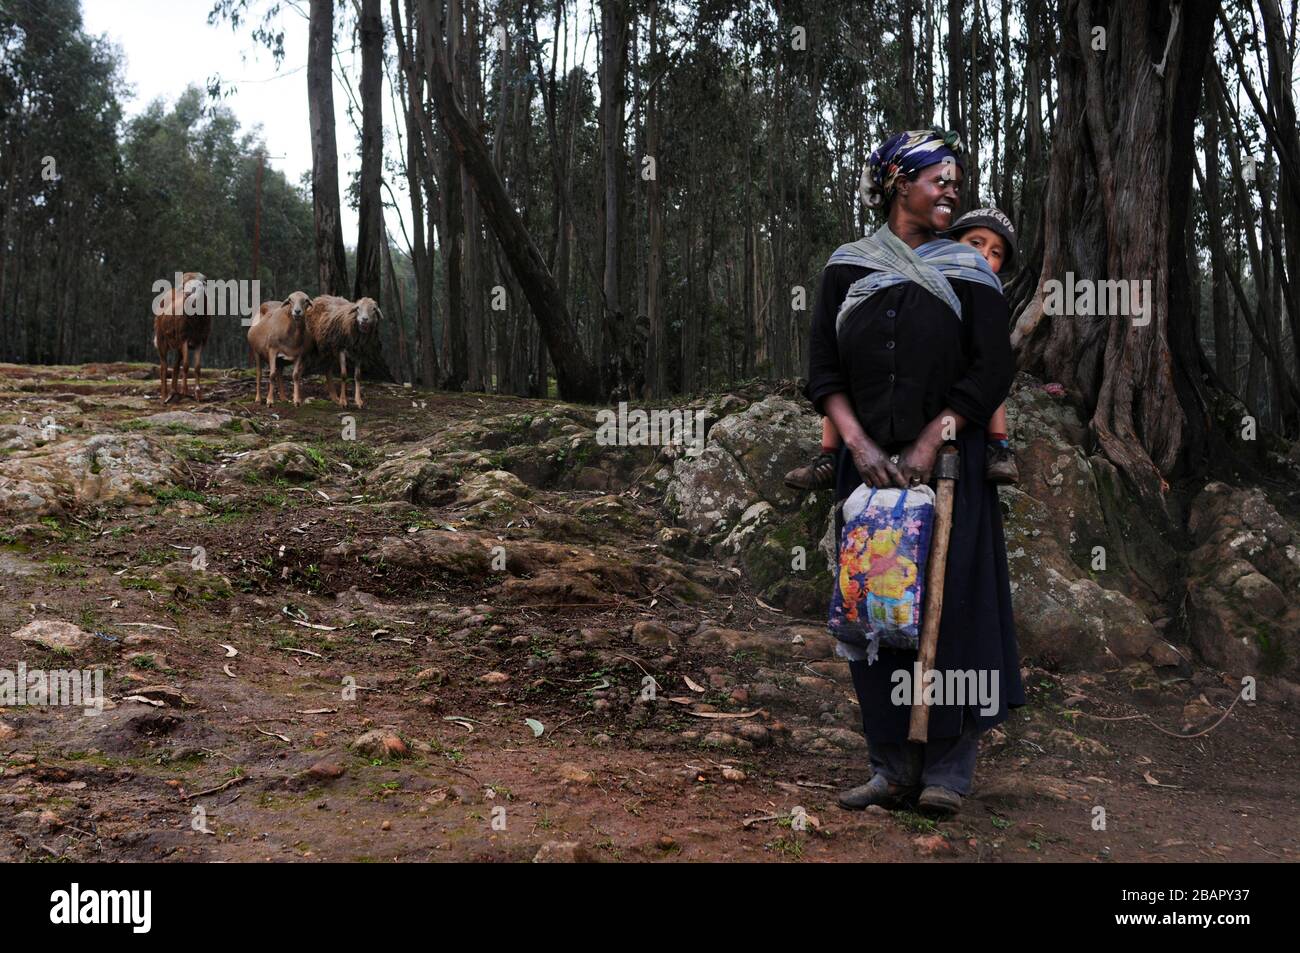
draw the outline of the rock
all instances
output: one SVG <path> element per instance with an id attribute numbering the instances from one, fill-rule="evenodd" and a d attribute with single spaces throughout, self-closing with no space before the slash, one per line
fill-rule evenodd
<path id="1" fill-rule="evenodd" d="M 30 450 L 57 437 L 57 429 L 53 428 L 46 430 L 24 425 L 16 425 L 6 424 L 0 426 L 0 451 L 19 450 Z"/>
<path id="2" fill-rule="evenodd" d="M 664 502 L 685 528 L 702 535 L 733 528 L 745 512 L 761 500 L 777 508 L 788 508 L 795 504 L 797 497 L 783 483 L 784 474 L 814 454 L 818 445 L 820 421 L 810 406 L 773 395 L 721 420 L 710 429 L 704 451 L 697 456 L 683 456 L 674 461 Z"/>
<path id="3" fill-rule="evenodd" d="M 1260 488 L 1238 489 L 1213 481 L 1193 501 L 1188 522 L 1196 547 L 1188 559 L 1187 618 L 1192 644 L 1209 663 L 1234 675 L 1263 673 L 1298 680 L 1300 669 L 1300 534 L 1273 506 Z"/>
<path id="4" fill-rule="evenodd" d="M 225 429 L 234 418 L 228 414 L 213 412 L 196 412 L 176 410 L 151 415 L 139 419 L 139 423 L 149 427 L 198 432 L 209 432 Z"/>
<path id="5" fill-rule="evenodd" d="M 483 683 L 489 685 L 499 685 L 509 681 L 511 677 L 507 674 L 496 670 L 479 676 L 478 680 Z"/>
<path id="6" fill-rule="evenodd" d="M 532 863 L 593 863 L 593 857 L 587 849 L 577 842 L 548 841 L 542 845 L 532 859 Z"/>
<path id="7" fill-rule="evenodd" d="M 431 505 L 439 505 L 453 498 L 456 488 L 462 482 L 462 473 L 480 469 L 491 469 L 491 464 L 485 455 L 472 451 L 450 451 L 434 455 L 433 444 L 441 447 L 442 437 L 436 437 L 396 457 L 384 461 L 362 477 L 367 491 L 378 498 L 388 500 L 399 500 Z"/>
<path id="8" fill-rule="evenodd" d="M 343 777 L 346 772 L 346 767 L 339 761 L 331 757 L 327 757 L 320 760 L 306 769 L 292 776 L 286 780 L 286 786 L 296 791 L 329 783 Z"/>
<path id="9" fill-rule="evenodd" d="M 590 772 L 573 763 L 565 763 L 559 766 L 557 774 L 561 782 L 585 785 L 591 785 L 595 783 L 595 776 Z"/>
<path id="10" fill-rule="evenodd" d="M 181 476 L 177 457 L 154 439 L 138 434 L 105 433 L 84 438 L 59 441 L 28 451 L 18 451 L 0 461 L 0 511 L 13 518 L 60 515 L 72 509 L 88 506 L 144 505 L 154 503 L 153 488 L 179 481 Z"/>
<path id="11" fill-rule="evenodd" d="M 700 743 L 706 746 L 737 750 L 752 750 L 753 744 L 747 740 L 720 730 L 715 730 L 707 733 Z"/>
<path id="12" fill-rule="evenodd" d="M 5 742 L 11 740 L 17 734 L 16 729 L 9 725 L 2 722 L 0 722 L 0 742 Z"/>
<path id="13" fill-rule="evenodd" d="M 323 561 L 327 564 L 340 564 L 355 558 L 368 563 L 379 563 L 385 566 L 424 572 L 434 571 L 456 576 L 486 577 L 491 570 L 490 550 L 476 537 L 469 534 L 438 530 L 424 530 L 402 537 L 384 537 L 377 542 L 358 540 L 341 543 L 325 551 Z"/>
<path id="14" fill-rule="evenodd" d="M 350 746 L 360 754 L 368 758 L 390 760 L 405 757 L 408 752 L 406 745 L 396 734 L 382 729 L 375 729 L 366 732 L 354 740 Z"/>
<path id="15" fill-rule="evenodd" d="M 660 649 L 675 649 L 678 641 L 676 634 L 666 627 L 658 623 L 647 620 L 643 620 L 636 623 L 633 628 L 633 641 L 636 645 L 647 648 Z"/>
<path id="16" fill-rule="evenodd" d="M 747 777 L 746 773 L 742 770 L 725 765 L 722 769 L 722 775 L 725 780 L 738 783 L 745 781 Z"/>
<path id="17" fill-rule="evenodd" d="M 11 634 L 13 638 L 19 641 L 54 651 L 74 653 L 83 649 L 93 641 L 94 636 L 71 623 L 54 620 L 38 620 L 29 623 Z"/>
<path id="18" fill-rule="evenodd" d="M 197 501 L 187 500 L 176 500 L 166 506 L 162 511 L 162 515 L 166 516 L 184 518 L 192 518 L 207 515 L 209 511 L 207 507 Z"/>
<path id="19" fill-rule="evenodd" d="M 920 835 L 913 838 L 912 843 L 923 856 L 952 856 L 957 854 L 957 850 L 947 838 L 941 834 L 932 834 L 928 835 Z"/>
<path id="20" fill-rule="evenodd" d="M 251 450 L 232 464 L 229 469 L 232 474 L 244 479 L 273 480 L 278 478 L 298 482 L 314 480 L 325 469 L 318 452 L 314 454 L 300 444 L 292 442 L 281 442 L 268 447 Z"/>
<path id="21" fill-rule="evenodd" d="M 464 516 L 468 518 L 501 517 L 521 512 L 531 513 L 537 508 L 526 500 L 533 491 L 515 475 L 503 470 L 490 470 L 485 472 L 475 473 L 467 479 L 456 489 L 455 498 L 460 505 L 466 508 Z"/>

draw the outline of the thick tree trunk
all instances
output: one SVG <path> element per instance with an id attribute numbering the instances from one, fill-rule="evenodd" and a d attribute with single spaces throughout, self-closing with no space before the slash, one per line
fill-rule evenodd
<path id="1" fill-rule="evenodd" d="M 321 293 L 346 296 L 349 291 L 341 223 L 338 172 L 338 162 L 332 80 L 333 0 L 311 0 L 310 6 L 307 78 L 312 153 L 313 157 L 312 180 L 316 253 Z"/>
<path id="2" fill-rule="evenodd" d="M 1199 103 L 1202 73 L 1213 31 L 1205 18 L 1182 16 L 1171 22 L 1169 6 L 1157 0 L 1122 4 L 1105 0 L 1095 8 L 1091 0 L 1071 0 L 1065 4 L 1060 55 L 1057 69 L 1059 93 L 1045 223 L 1045 247 L 1039 292 L 1025 316 L 1041 318 L 1046 280 L 1119 280 L 1151 289 L 1138 309 L 1131 300 L 1127 314 L 1086 316 L 1060 314 L 1042 323 L 1029 348 L 1030 363 L 1052 380 L 1063 382 L 1086 415 L 1102 452 L 1146 498 L 1163 507 L 1166 478 L 1187 462 L 1198 467 L 1208 424 L 1203 408 L 1201 375 L 1189 347 L 1196 329 L 1188 326 L 1186 255 L 1183 246 L 1191 171 L 1191 130 Z M 1094 50 L 1094 27 L 1101 24 L 1111 39 L 1108 50 Z"/>
<path id="3" fill-rule="evenodd" d="M 452 150 L 472 182 L 484 214 L 512 268 L 535 315 L 555 366 L 561 396 L 567 400 L 597 400 L 603 395 L 596 369 L 583 353 L 577 335 L 558 288 L 493 165 L 489 150 L 457 100 L 448 63 L 447 50 L 440 35 L 432 35 L 428 82 Z M 435 0 L 424 0 L 426 16 L 432 16 Z"/>

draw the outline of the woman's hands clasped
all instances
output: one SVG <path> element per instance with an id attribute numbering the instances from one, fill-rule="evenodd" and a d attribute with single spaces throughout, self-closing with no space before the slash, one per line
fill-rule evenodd
<path id="1" fill-rule="evenodd" d="M 905 487 L 907 483 L 899 469 L 875 442 L 864 435 L 860 440 L 849 444 L 849 449 L 856 467 L 864 482 L 870 486 L 880 488 L 892 486 Z"/>
<path id="2" fill-rule="evenodd" d="M 897 485 L 904 486 L 915 486 L 929 483 L 937 458 L 940 445 L 922 437 L 906 447 L 900 456 L 898 468 L 905 482 Z"/>

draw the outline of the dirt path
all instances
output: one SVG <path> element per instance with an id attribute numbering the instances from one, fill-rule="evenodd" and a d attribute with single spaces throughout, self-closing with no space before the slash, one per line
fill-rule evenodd
<path id="1" fill-rule="evenodd" d="M 1204 736 L 1173 738 L 1195 714 L 1195 731 L 1215 722 L 1238 690 L 1209 670 L 1161 682 L 1144 668 L 1087 676 L 1025 670 L 1029 704 L 983 741 L 974 795 L 956 819 L 939 823 L 910 811 L 846 813 L 833 804 L 837 788 L 866 779 L 866 760 L 846 665 L 831 659 L 816 622 L 769 611 L 712 560 L 672 559 L 695 582 L 726 576 L 693 603 L 668 586 L 615 593 L 595 603 L 579 589 L 532 587 L 532 598 L 502 601 L 500 573 L 447 572 L 447 564 L 346 555 L 394 551 L 398 541 L 494 534 L 504 542 L 539 539 L 540 518 L 469 519 L 463 500 L 431 507 L 368 497 L 361 478 L 391 454 L 442 430 L 495 415 L 546 410 L 552 402 L 368 388 L 364 442 L 339 440 L 339 410 L 319 399 L 300 408 L 252 406 L 250 379 L 220 376 L 206 400 L 159 407 L 145 366 L 92 368 L 0 369 L 0 425 L 24 426 L 52 417 L 71 440 L 97 433 L 142 433 L 140 418 L 169 409 L 232 414 L 233 421 L 209 432 L 182 426 L 149 433 L 183 456 L 183 485 L 153 488 L 154 503 L 67 511 L 15 525 L 0 539 L 0 667 L 39 669 L 104 666 L 110 707 L 97 717 L 61 707 L 0 707 L 0 860 L 529 860 L 539 853 L 613 860 L 1297 860 L 1300 845 L 1294 814 L 1298 715 L 1265 687 Z M 545 538 L 582 558 L 622 552 L 635 573 L 658 565 L 651 494 L 632 490 L 622 504 L 636 519 L 603 520 L 578 512 L 601 491 L 539 491 L 531 499 L 536 512 L 571 515 Z M 314 479 L 229 478 L 241 455 L 286 440 L 311 448 L 323 464 Z M 16 641 L 7 635 L 35 619 L 70 621 L 94 637 L 70 656 Z M 692 638 L 711 627 L 731 634 L 720 642 Z M 526 586 L 553 575 L 511 571 Z M 126 700 L 142 691 L 163 705 Z M 654 701 L 641 699 L 653 675 Z"/>

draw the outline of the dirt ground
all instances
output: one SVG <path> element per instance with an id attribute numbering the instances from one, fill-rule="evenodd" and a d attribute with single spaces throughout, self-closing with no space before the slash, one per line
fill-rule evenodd
<path id="1" fill-rule="evenodd" d="M 0 667 L 105 667 L 110 708 L 96 717 L 57 707 L 0 707 L 0 861 L 526 861 L 538 856 L 603 860 L 1294 861 L 1299 857 L 1297 707 L 1267 685 L 1206 733 L 1236 697 L 1237 686 L 1205 668 L 1162 680 L 1147 669 L 1065 675 L 1025 666 L 1029 703 L 983 740 L 974 791 L 957 818 L 939 821 L 910 810 L 848 813 L 835 806 L 835 791 L 869 774 L 845 663 L 700 651 L 687 637 L 703 620 L 776 638 L 820 623 L 765 608 L 740 581 L 696 603 L 625 593 L 601 605 L 503 605 L 491 596 L 497 581 L 326 563 L 329 547 L 460 525 L 459 508 L 374 501 L 359 489 L 359 475 L 386 455 L 460 421 L 549 406 L 554 402 L 367 386 L 365 449 L 350 449 L 338 441 L 339 413 L 311 380 L 307 405 L 254 406 L 248 372 L 210 372 L 204 400 L 158 405 L 156 381 L 145 365 L 0 369 L 0 424 L 39 419 L 60 403 L 69 407 L 70 437 L 131 428 L 133 419 L 170 409 L 229 412 L 239 424 L 213 433 L 165 433 L 184 450 L 187 479 L 149 505 L 65 512 L 0 538 Z M 230 482 L 216 474 L 240 449 L 287 440 L 320 447 L 330 466 L 315 481 Z M 8 636 L 36 618 L 70 621 L 97 637 L 72 660 Z M 652 555 L 654 526 L 590 525 L 592 542 Z M 648 619 L 683 637 L 653 651 L 630 641 L 630 627 Z M 541 490 L 534 499 L 557 511 L 600 492 Z M 373 729 L 391 738 L 364 752 L 352 743 Z M 659 686 L 653 704 L 636 701 L 648 673 Z M 206 570 L 186 572 L 194 546 L 206 551 Z M 1204 697 L 1206 711 L 1186 730 L 1188 704 Z M 143 690 L 163 705 L 126 700 Z M 650 492 L 637 488 L 638 505 L 654 506 Z M 147 411 L 120 398 L 150 397 Z"/>

